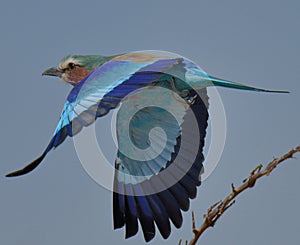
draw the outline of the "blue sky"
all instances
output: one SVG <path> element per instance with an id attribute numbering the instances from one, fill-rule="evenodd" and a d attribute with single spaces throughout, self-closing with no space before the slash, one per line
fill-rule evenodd
<path id="1" fill-rule="evenodd" d="M 107 244 L 141 244 L 143 240 L 142 233 L 126 241 L 122 230 L 112 231 L 112 208 L 111 193 L 94 182 L 82 168 L 70 139 L 48 156 L 41 166 L 29 175 L 15 179 L 5 179 L 5 174 L 22 166 L 40 154 L 47 144 L 55 127 L 70 86 L 54 78 L 40 76 L 43 70 L 58 63 L 63 56 L 74 53 L 83 54 L 101 54 L 108 55 L 130 51 L 150 49 L 166 50 L 180 54 L 196 62 L 206 71 L 217 76 L 259 87 L 274 89 L 285 89 L 292 92 L 288 95 L 255 93 L 225 89 L 219 89 L 225 108 L 227 120 L 227 135 L 225 148 L 217 168 L 198 190 L 197 199 L 193 201 L 189 212 L 185 213 L 183 227 L 178 230 L 173 227 L 171 237 L 165 242 L 158 234 L 151 244 L 177 244 L 178 240 L 191 238 L 191 210 L 195 211 L 199 221 L 208 207 L 229 192 L 231 182 L 238 184 L 255 165 L 266 162 L 299 144 L 299 116 L 300 89 L 299 60 L 300 52 L 299 15 L 300 1 L 239 1 L 235 0 L 223 1 L 119 1 L 25 1 L 5 1 L 0 4 L 1 55 L 0 64 L 2 77 L 0 102 L 2 106 L 0 129 L 1 140 L 0 191 L 1 200 L 0 211 L 0 243 L 8 245 L 19 244 Z M 299 160 L 289 160 L 269 177 L 258 182 L 255 188 L 244 193 L 214 228 L 207 231 L 201 239 L 201 244 L 295 244 L 300 242 L 298 221 L 300 217 L 298 210 L 300 204 L 299 179 L 300 167 Z M 97 126 L 99 142 L 105 144 L 109 119 L 103 119 Z M 114 160 L 114 151 L 107 146 L 107 153 Z"/>

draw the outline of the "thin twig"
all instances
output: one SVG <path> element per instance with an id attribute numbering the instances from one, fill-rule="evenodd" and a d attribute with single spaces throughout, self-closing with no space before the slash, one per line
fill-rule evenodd
<path id="1" fill-rule="evenodd" d="M 189 245 L 195 245 L 199 238 L 203 233 L 206 230 L 210 227 L 213 227 L 217 221 L 227 209 L 231 207 L 235 202 L 235 197 L 245 190 L 254 187 L 257 180 L 263 176 L 267 176 L 282 162 L 290 158 L 293 158 L 294 153 L 300 152 L 300 145 L 295 148 L 291 149 L 290 151 L 278 158 L 274 158 L 271 162 L 268 163 L 264 169 L 263 168 L 262 164 L 260 164 L 250 171 L 249 176 L 243 180 L 243 184 L 236 188 L 232 182 L 231 187 L 231 193 L 223 200 L 217 202 L 207 209 L 207 213 L 202 216 L 204 220 L 201 226 L 195 229 L 195 224 L 194 213 L 192 219 L 192 225 L 193 229 L 192 229 L 194 236 L 189 243 Z"/>

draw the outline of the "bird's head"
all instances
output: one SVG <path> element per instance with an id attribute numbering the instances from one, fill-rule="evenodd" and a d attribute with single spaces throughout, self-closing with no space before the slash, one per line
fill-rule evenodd
<path id="1" fill-rule="evenodd" d="M 56 67 L 52 67 L 46 70 L 41 74 L 51 76 L 56 76 L 60 78 L 64 81 L 72 85 L 76 85 L 80 81 L 99 65 L 103 63 L 112 57 L 97 55 L 69 55 L 64 57 Z"/>

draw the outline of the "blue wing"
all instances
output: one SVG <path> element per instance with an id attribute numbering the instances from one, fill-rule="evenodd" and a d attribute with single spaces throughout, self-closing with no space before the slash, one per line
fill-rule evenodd
<path id="1" fill-rule="evenodd" d="M 118 113 L 117 124 L 117 130 L 119 148 L 115 168 L 114 192 L 113 196 L 114 228 L 126 227 L 126 239 L 136 234 L 138 230 L 138 219 L 142 228 L 145 240 L 150 241 L 155 235 L 155 223 L 163 238 L 167 238 L 171 233 L 170 220 L 178 229 L 182 223 L 181 210 L 187 211 L 189 207 L 189 198 L 196 198 L 196 187 L 200 185 L 200 174 L 204 158 L 202 153 L 206 131 L 208 115 L 207 109 L 208 105 L 208 99 L 205 88 L 197 93 L 192 89 L 181 99 L 166 92 L 161 98 L 153 97 L 162 104 L 169 103 L 164 109 L 152 106 L 142 108 L 131 118 L 129 128 L 127 124 L 127 114 L 133 114 L 129 111 L 133 106 L 121 107 Z M 143 159 L 136 153 L 136 149 L 130 149 L 130 143 L 124 140 L 124 131 L 127 127 L 133 143 L 143 149 L 147 149 Z M 136 99 L 133 103 L 151 104 L 151 96 L 147 96 L 146 92 L 141 91 L 134 95 Z M 150 130 L 158 127 L 163 128 L 164 135 L 161 130 L 152 131 L 151 141 L 149 138 Z M 142 93 L 142 103 L 138 98 L 138 93 Z M 154 157 L 147 157 L 153 153 L 159 153 Z M 196 115 L 196 122 L 192 120 L 192 115 Z M 176 108 L 175 113 L 170 107 Z M 196 130 L 200 132 L 198 138 Z M 180 99 L 186 102 L 182 103 Z M 194 153 L 192 150 L 194 144 Z"/>
<path id="2" fill-rule="evenodd" d="M 74 87 L 69 94 L 65 103 L 58 123 L 51 140 L 44 152 L 39 157 L 22 169 L 6 175 L 8 177 L 23 175 L 31 171 L 38 166 L 50 150 L 60 145 L 65 140 L 67 136 L 71 137 L 77 134 L 82 128 L 91 124 L 99 117 L 106 115 L 110 110 L 115 108 L 120 104 L 121 100 L 129 94 L 142 87 L 154 84 L 164 76 L 164 72 L 174 66 L 178 66 L 184 60 L 180 57 L 174 58 L 163 58 L 156 56 L 146 56 L 139 61 L 134 55 L 134 58 L 125 56 L 118 59 L 109 61 L 98 67 Z"/>

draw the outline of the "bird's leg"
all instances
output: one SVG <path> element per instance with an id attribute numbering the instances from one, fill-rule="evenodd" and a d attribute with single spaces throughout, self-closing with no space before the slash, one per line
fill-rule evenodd
<path id="1" fill-rule="evenodd" d="M 187 100 L 187 101 L 190 105 L 194 104 L 195 100 L 197 96 L 197 94 L 192 97 L 189 97 Z"/>

